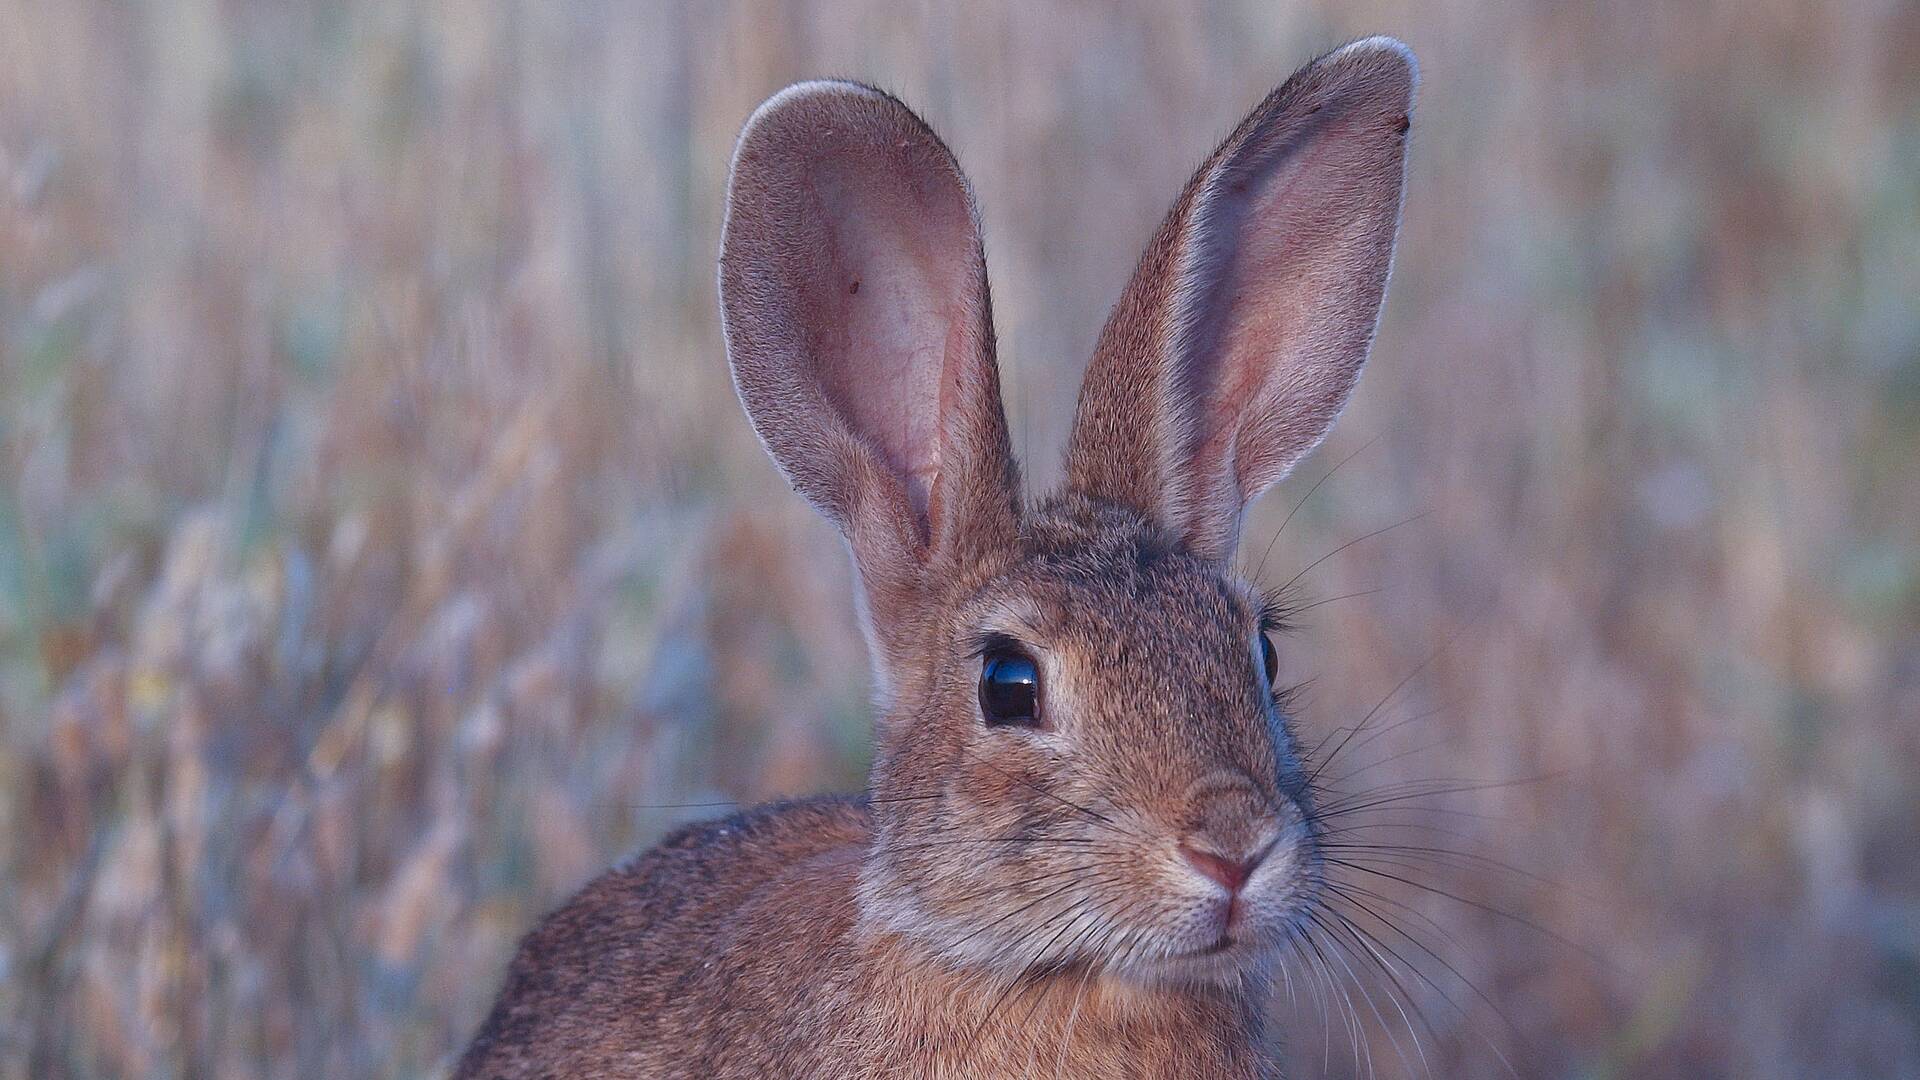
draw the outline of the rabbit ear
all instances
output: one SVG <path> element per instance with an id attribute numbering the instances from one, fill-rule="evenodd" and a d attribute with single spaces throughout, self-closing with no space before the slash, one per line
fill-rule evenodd
<path id="1" fill-rule="evenodd" d="M 1402 200 L 1405 142 L 1416 78 L 1413 56 L 1399 41 L 1380 36 L 1355 42 L 1309 63 L 1259 105 L 1201 167 L 1153 239 L 1099 340 L 1078 404 L 1068 450 L 1069 488 L 1131 507 L 1183 532 L 1192 551 L 1224 561 L 1235 549 L 1243 507 L 1282 477 L 1325 436 L 1350 394 L 1370 346 L 1388 275 Z"/>
<path id="2" fill-rule="evenodd" d="M 736 388 L 755 430 L 791 484 L 847 535 L 875 622 L 887 623 L 930 570 L 1009 540 L 1017 528 L 1017 481 L 1001 404 L 982 247 L 971 190 L 951 153 L 915 114 L 883 92 L 849 82 L 811 82 L 794 85 L 767 101 L 746 124 L 733 157 L 720 277 L 724 328 Z"/>

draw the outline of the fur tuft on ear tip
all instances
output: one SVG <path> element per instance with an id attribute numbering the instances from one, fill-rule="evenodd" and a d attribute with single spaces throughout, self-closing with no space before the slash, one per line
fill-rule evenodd
<path id="1" fill-rule="evenodd" d="M 1403 41 L 1388 35 L 1373 35 L 1352 41 L 1327 54 L 1324 60 L 1368 59 L 1385 60 L 1398 63 L 1406 69 L 1410 80 L 1418 82 L 1418 63 L 1412 49 Z"/>
<path id="2" fill-rule="evenodd" d="M 1409 124 L 1419 82 L 1419 65 L 1411 48 L 1396 38 L 1378 35 L 1354 41 L 1328 52 L 1307 65 L 1289 82 L 1316 84 L 1321 91 L 1333 96 L 1366 101 L 1374 112 L 1397 113 L 1395 120 L 1403 132 Z"/>
<path id="3" fill-rule="evenodd" d="M 887 99 L 891 96 L 868 84 L 846 79 L 829 78 L 794 82 L 770 96 L 758 106 L 745 123 L 740 137 L 744 139 L 764 119 L 806 99 L 824 97 L 843 97 Z"/>

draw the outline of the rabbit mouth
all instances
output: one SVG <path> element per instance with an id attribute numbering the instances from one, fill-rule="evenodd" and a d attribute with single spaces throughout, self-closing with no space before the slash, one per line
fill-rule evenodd
<path id="1" fill-rule="evenodd" d="M 1167 955 L 1135 971 L 1133 977 L 1141 982 L 1164 985 L 1225 984 L 1239 980 L 1252 970 L 1261 966 L 1268 952 L 1259 942 L 1259 935 L 1254 933 L 1224 934 L 1201 947 Z"/>
<path id="2" fill-rule="evenodd" d="M 1290 881 L 1270 891 L 1237 897 L 1226 911 L 1209 912 L 1201 921 L 1204 929 L 1189 922 L 1186 931 L 1174 931 L 1166 941 L 1166 951 L 1136 968 L 1136 975 L 1150 982 L 1231 983 L 1277 960 L 1285 950 L 1285 943 L 1298 933 L 1295 925 L 1313 905 L 1311 886 L 1302 881 Z"/>
<path id="3" fill-rule="evenodd" d="M 1231 935 L 1223 933 L 1216 941 L 1195 951 L 1186 954 L 1183 958 L 1192 959 L 1201 959 L 1215 957 L 1232 950 L 1237 943 Z"/>

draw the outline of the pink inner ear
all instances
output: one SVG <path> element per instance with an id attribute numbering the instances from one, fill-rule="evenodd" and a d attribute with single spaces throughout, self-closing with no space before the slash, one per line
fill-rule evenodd
<path id="1" fill-rule="evenodd" d="M 1217 226 L 1199 234 L 1207 248 L 1189 253 L 1195 306 L 1189 332 L 1188 384 L 1201 402 L 1192 461 L 1196 475 L 1217 477 L 1212 489 L 1195 492 L 1193 511 L 1234 520 L 1243 505 L 1283 476 L 1323 435 L 1345 401 L 1364 356 L 1364 331 L 1355 350 L 1355 322 L 1371 325 L 1373 305 L 1353 302 L 1353 279 L 1365 274 L 1369 222 L 1353 205 L 1366 177 L 1365 142 L 1348 137 L 1366 116 L 1322 114 L 1307 129 L 1289 132 L 1264 149 L 1264 159 L 1237 163 L 1234 176 L 1215 190 L 1209 215 Z"/>
<path id="2" fill-rule="evenodd" d="M 940 401 L 960 312 L 955 307 L 969 286 L 972 227 L 970 212 L 953 184 L 914 185 L 908 170 L 822 161 L 814 174 L 814 192 L 830 231 L 825 267 L 834 280 L 814 283 L 809 296 L 819 307 L 805 321 L 825 338 L 813 342 L 821 383 L 831 403 L 903 481 L 916 518 L 930 522 L 936 477 L 941 463 Z"/>

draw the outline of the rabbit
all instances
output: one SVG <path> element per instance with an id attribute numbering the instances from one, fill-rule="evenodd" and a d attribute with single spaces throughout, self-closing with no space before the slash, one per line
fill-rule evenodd
<path id="1" fill-rule="evenodd" d="M 856 82 L 808 81 L 779 92 L 749 118 L 733 155 L 719 273 L 725 340 L 736 389 L 753 429 L 790 484 L 840 530 L 850 551 L 876 688 L 875 758 L 866 794 L 782 802 L 685 828 L 588 885 L 524 939 L 495 1006 L 458 1066 L 457 1077 L 1276 1077 L 1280 1070 L 1261 1012 L 1283 948 L 1306 926 L 1324 877 L 1315 801 L 1276 678 L 1275 610 L 1231 565 L 1244 509 L 1320 443 L 1351 394 L 1374 336 L 1396 242 L 1416 62 L 1399 41 L 1373 36 L 1313 59 L 1265 99 L 1205 161 L 1157 230 L 1097 341 L 1071 424 L 1062 491 L 1028 502 L 1003 416 L 979 218 L 969 184 L 946 145 L 896 98 Z"/>

